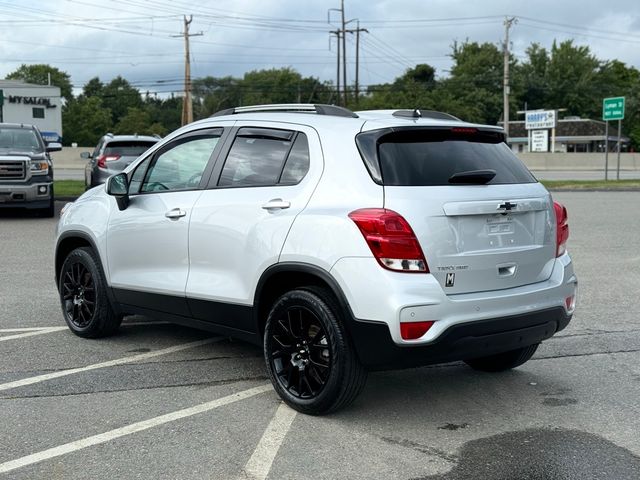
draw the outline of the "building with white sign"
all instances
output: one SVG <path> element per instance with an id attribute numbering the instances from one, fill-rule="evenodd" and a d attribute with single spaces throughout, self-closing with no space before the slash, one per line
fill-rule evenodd
<path id="1" fill-rule="evenodd" d="M 507 142 L 515 153 L 532 151 L 576 153 L 604 152 L 606 147 L 611 152 L 616 152 L 618 137 L 617 122 L 610 122 L 608 138 L 605 142 L 605 121 L 586 119 L 571 116 L 566 118 L 556 120 L 555 137 L 555 144 L 552 145 L 551 127 L 534 128 L 528 130 L 526 121 L 509 121 L 509 130 L 510 136 Z M 629 151 L 630 139 L 623 135 L 621 139 L 621 152 Z"/>
<path id="2" fill-rule="evenodd" d="M 59 87 L 54 86 L 30 84 L 15 80 L 0 80 L 1 103 L 0 108 L 0 122 L 9 123 L 15 123 L 32 124 L 38 127 L 46 141 L 59 141 L 62 136 L 62 117 L 61 112 L 63 104 Z"/>

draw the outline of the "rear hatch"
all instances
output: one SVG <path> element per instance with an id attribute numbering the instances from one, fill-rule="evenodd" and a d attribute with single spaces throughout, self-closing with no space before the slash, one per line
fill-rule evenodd
<path id="1" fill-rule="evenodd" d="M 358 135 L 357 143 L 374 180 L 384 185 L 385 207 L 402 215 L 412 227 L 421 245 L 430 271 L 440 283 L 447 294 L 468 293 L 512 288 L 549 279 L 555 258 L 555 227 L 550 196 L 503 141 L 503 132 L 490 128 L 460 127 L 436 128 L 406 127 L 371 131 Z"/>

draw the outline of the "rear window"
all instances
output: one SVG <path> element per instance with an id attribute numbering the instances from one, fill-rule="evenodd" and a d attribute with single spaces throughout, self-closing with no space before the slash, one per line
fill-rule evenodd
<path id="1" fill-rule="evenodd" d="M 110 142 L 105 148 L 105 155 L 112 155 L 129 156 L 138 157 L 157 142 L 137 141 L 123 141 L 121 142 Z"/>
<path id="2" fill-rule="evenodd" d="M 499 132 L 477 130 L 473 128 L 455 128 L 451 129 L 410 129 L 380 132 L 367 132 L 358 136 L 357 143 L 373 178 L 379 183 L 390 186 L 436 186 L 456 184 L 455 176 L 489 171 L 496 174 L 490 180 L 477 182 L 483 184 L 503 184 L 532 183 L 537 181 L 524 165 L 503 141 L 503 135 Z"/>

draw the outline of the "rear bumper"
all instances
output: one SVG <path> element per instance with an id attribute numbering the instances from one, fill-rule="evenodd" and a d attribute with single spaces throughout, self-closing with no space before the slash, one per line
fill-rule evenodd
<path id="1" fill-rule="evenodd" d="M 395 344 L 399 346 L 418 346 L 432 344 L 453 327 L 469 323 L 528 314 L 558 308 L 563 309 L 566 315 L 572 315 L 574 310 L 566 307 L 566 299 L 577 294 L 577 281 L 570 256 L 566 253 L 555 260 L 550 277 L 542 282 L 505 289 L 462 294 L 447 295 L 437 280 L 431 274 L 411 274 L 392 272 L 381 268 L 373 258 L 350 257 L 342 259 L 336 263 L 330 272 L 339 285 L 355 319 L 384 324 Z M 420 338 L 413 340 L 403 340 L 400 331 L 400 322 L 434 321 L 433 326 Z"/>
<path id="2" fill-rule="evenodd" d="M 355 346 L 361 362 L 371 370 L 380 370 L 413 367 L 468 359 L 495 354 L 538 343 L 550 337 L 567 326 L 571 318 L 563 307 L 557 307 L 540 311 L 499 318 L 468 322 L 450 326 L 431 343 L 416 346 L 406 345 L 397 345 L 391 337 L 388 326 L 383 323 L 366 322 L 357 320 L 353 321 L 350 328 Z"/>
<path id="3" fill-rule="evenodd" d="M 49 206 L 51 201 L 53 189 L 53 182 L 47 177 L 40 179 L 36 177 L 31 179 L 28 183 L 15 183 L 17 184 L 6 183 L 0 184 L 0 208 L 14 208 L 18 207 L 35 208 L 45 208 Z"/>

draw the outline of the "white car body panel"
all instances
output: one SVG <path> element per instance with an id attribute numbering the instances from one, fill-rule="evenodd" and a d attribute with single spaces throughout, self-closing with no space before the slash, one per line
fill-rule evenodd
<path id="1" fill-rule="evenodd" d="M 239 122 L 235 126 L 278 128 L 303 132 L 307 137 L 311 159 L 309 171 L 298 185 L 216 188 L 205 190 L 195 206 L 191 220 L 189 244 L 190 256 L 190 271 L 186 291 L 190 298 L 219 301 L 249 305 L 253 303 L 256 286 L 262 272 L 277 263 L 291 225 L 297 216 L 305 207 L 323 173 L 323 161 L 322 150 L 317 132 L 308 126 L 269 122 Z M 272 200 L 281 200 L 290 204 L 288 208 L 267 210 L 262 207 Z"/>
<path id="2" fill-rule="evenodd" d="M 189 258 L 188 251 L 189 222 L 194 204 L 203 192 L 201 190 L 149 193 L 132 196 L 128 208 L 122 211 L 113 207 L 108 223 L 107 246 L 106 253 L 112 287 L 157 293 L 184 296 L 188 273 Z M 176 219 L 167 218 L 165 214 L 176 208 L 183 210 L 187 215 Z"/>

